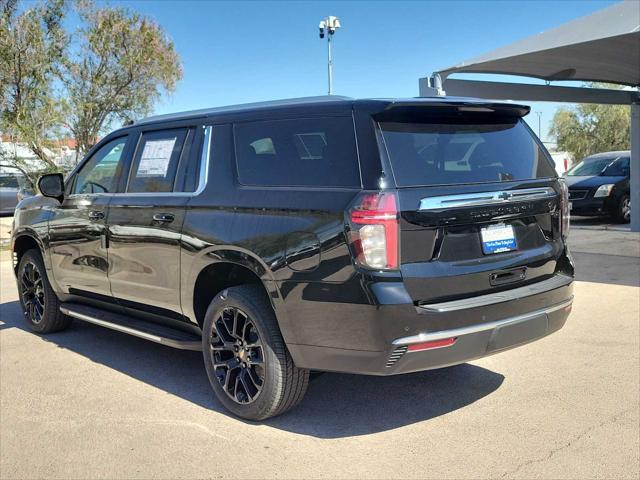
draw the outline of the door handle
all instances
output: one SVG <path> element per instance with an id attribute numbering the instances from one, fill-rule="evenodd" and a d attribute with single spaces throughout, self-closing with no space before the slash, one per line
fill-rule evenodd
<path id="1" fill-rule="evenodd" d="M 490 285 L 495 286 L 501 285 L 513 282 L 524 280 L 526 277 L 526 267 L 521 267 L 510 270 L 506 270 L 502 271 L 494 272 L 490 274 Z"/>
<path id="2" fill-rule="evenodd" d="M 95 210 L 94 211 L 90 211 L 88 214 L 88 218 L 91 220 L 99 220 L 104 219 L 105 215 L 104 216 L 104 212 Z"/>
<path id="3" fill-rule="evenodd" d="M 153 220 L 157 222 L 164 223 L 169 223 L 173 222 L 175 218 L 173 214 L 165 213 L 159 213 L 153 215 Z"/>

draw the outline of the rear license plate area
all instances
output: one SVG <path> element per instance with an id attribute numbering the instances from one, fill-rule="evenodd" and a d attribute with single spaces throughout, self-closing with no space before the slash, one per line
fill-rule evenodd
<path id="1" fill-rule="evenodd" d="M 485 255 L 501 253 L 516 250 L 517 246 L 514 230 L 512 225 L 502 223 L 481 227 L 481 234 L 482 250 Z"/>

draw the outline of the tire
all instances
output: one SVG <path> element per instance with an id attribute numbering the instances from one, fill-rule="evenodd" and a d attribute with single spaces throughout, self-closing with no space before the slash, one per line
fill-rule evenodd
<path id="1" fill-rule="evenodd" d="M 630 219 L 631 211 L 630 198 L 629 194 L 626 194 L 621 197 L 616 209 L 615 216 L 614 214 L 615 220 L 621 223 L 629 223 Z"/>
<path id="2" fill-rule="evenodd" d="M 17 280 L 20 302 L 25 318 L 31 330 L 38 333 L 50 333 L 62 330 L 68 327 L 72 319 L 60 312 L 60 302 L 50 285 L 40 251 L 33 248 L 24 253 L 19 263 Z"/>
<path id="3" fill-rule="evenodd" d="M 322 376 L 327 372 L 324 371 L 310 371 L 310 381 L 313 381 L 318 378 Z"/>
<path id="4" fill-rule="evenodd" d="M 204 363 L 210 383 L 218 400 L 233 414 L 248 420 L 263 420 L 283 413 L 296 406 L 303 398 L 309 382 L 309 371 L 295 366 L 282 337 L 272 308 L 261 285 L 243 285 L 226 289 L 215 297 L 207 310 L 203 326 L 203 347 Z"/>

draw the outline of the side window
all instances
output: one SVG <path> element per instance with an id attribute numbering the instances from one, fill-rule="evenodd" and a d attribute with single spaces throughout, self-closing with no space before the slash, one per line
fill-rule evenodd
<path id="1" fill-rule="evenodd" d="M 176 189 L 181 189 L 182 192 L 189 193 L 196 192 L 199 186 L 201 175 L 205 176 L 209 160 L 211 139 L 213 128 L 212 126 L 201 126 L 190 131 L 189 138 L 193 135 L 193 141 L 187 140 L 185 147 L 186 150 L 191 142 L 189 153 L 186 151 L 183 152 L 178 174 Z"/>
<path id="2" fill-rule="evenodd" d="M 625 157 L 620 160 L 621 165 L 620 166 L 622 174 L 622 175 L 626 176 L 630 176 L 630 157 Z"/>
<path id="3" fill-rule="evenodd" d="M 103 146 L 85 163 L 76 176 L 75 184 L 72 193 L 77 194 L 106 193 L 113 193 L 116 189 L 123 170 L 123 159 L 122 155 L 126 146 L 127 137 L 122 137 L 112 140 Z"/>
<path id="4" fill-rule="evenodd" d="M 139 144 L 137 148 L 131 171 L 127 192 L 135 193 L 146 192 L 172 192 L 179 161 L 185 140 L 187 129 L 176 129 L 174 130 L 156 131 L 143 133 Z"/>
<path id="5" fill-rule="evenodd" d="M 615 176 L 630 176 L 630 157 L 619 157 L 616 161 L 612 163 L 607 167 L 603 173 L 604 175 Z"/>
<path id="6" fill-rule="evenodd" d="M 360 175 L 353 123 L 351 117 L 327 117 L 305 119 L 262 121 L 235 124 L 234 128 L 237 164 L 239 180 L 243 185 L 278 186 L 351 187 L 360 187 Z"/>

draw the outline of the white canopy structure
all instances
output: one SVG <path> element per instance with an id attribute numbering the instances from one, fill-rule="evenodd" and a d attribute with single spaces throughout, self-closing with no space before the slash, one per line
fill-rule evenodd
<path id="1" fill-rule="evenodd" d="M 626 0 L 588 16 L 583 17 L 440 71 L 428 78 L 420 78 L 420 96 L 429 96 L 442 93 L 443 87 L 449 95 L 471 96 L 494 99 L 587 103 L 620 104 L 631 105 L 631 199 L 632 209 L 631 230 L 640 232 L 640 94 L 637 89 L 640 85 L 640 3 L 636 0 Z M 547 85 L 462 80 L 448 78 L 455 73 L 481 73 L 515 75 L 538 78 L 548 81 Z M 568 80 L 605 82 L 633 87 L 632 89 L 620 90 L 551 86 L 550 82 Z"/>

